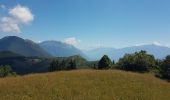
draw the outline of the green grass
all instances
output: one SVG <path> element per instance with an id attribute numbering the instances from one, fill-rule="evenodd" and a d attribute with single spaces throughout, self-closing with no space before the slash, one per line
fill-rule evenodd
<path id="1" fill-rule="evenodd" d="M 74 71 L 66 71 L 50 73 L 42 74 L 35 74 L 26 76 L 18 77 L 14 77 L 4 78 L 0 79 L 0 100 L 169 100 L 170 98 L 170 83 L 154 77 L 153 75 L 149 74 L 143 74 L 128 72 L 113 70 L 106 70 L 102 71 L 98 70 L 76 70 Z"/>

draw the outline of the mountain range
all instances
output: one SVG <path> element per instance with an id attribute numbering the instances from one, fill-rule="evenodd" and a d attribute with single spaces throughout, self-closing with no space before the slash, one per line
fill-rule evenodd
<path id="1" fill-rule="evenodd" d="M 67 57 L 75 55 L 79 55 L 85 58 L 87 58 L 83 52 L 72 45 L 68 44 L 58 41 L 45 41 L 38 44 L 47 52 L 51 55 L 57 57 Z"/>
<path id="2" fill-rule="evenodd" d="M 15 53 L 28 57 L 34 56 L 37 57 L 67 57 L 75 55 L 79 55 L 85 58 L 86 58 L 85 54 L 83 54 L 83 52 L 75 47 L 71 45 L 57 41 L 45 41 L 40 43 L 36 43 L 32 41 L 27 39 L 23 39 L 19 37 L 15 36 L 8 36 L 1 39 L 0 40 L 0 51 L 10 51 L 14 53 Z"/>
<path id="3" fill-rule="evenodd" d="M 50 55 L 37 44 L 30 40 L 26 40 L 19 37 L 13 36 L 9 36 L 5 37 L 1 39 L 0 40 L 0 51 L 10 51 L 15 53 L 20 54 L 24 56 L 33 56 L 46 57 L 50 57 Z"/>
<path id="4" fill-rule="evenodd" d="M 105 54 L 109 56 L 112 60 L 118 61 L 119 58 L 123 57 L 124 54 L 129 53 L 133 53 L 138 51 L 143 50 L 147 51 L 147 53 L 152 54 L 156 57 L 155 58 L 159 59 L 163 59 L 164 58 L 168 55 L 170 55 L 170 48 L 163 46 L 152 44 L 147 44 L 149 45 L 144 45 L 136 46 L 128 47 L 119 49 L 111 48 L 99 48 L 88 51 L 85 51 L 85 53 L 90 59 L 91 60 L 98 60 Z"/>
<path id="5" fill-rule="evenodd" d="M 133 53 L 137 51 L 144 50 L 148 52 L 149 54 L 153 54 L 155 57 L 156 58 L 161 59 L 165 58 L 168 55 L 170 55 L 170 48 L 163 46 L 152 44 L 148 45 L 144 45 L 128 47 L 119 49 L 111 48 L 99 48 L 87 51 L 83 51 L 77 48 L 72 45 L 68 44 L 59 41 L 55 41 L 49 40 L 51 41 L 45 41 L 40 43 L 36 43 L 32 41 L 27 39 L 23 39 L 19 37 L 15 36 L 8 36 L 1 39 L 0 40 L 0 52 L 3 51 L 10 51 L 17 54 L 28 57 L 67 57 L 77 55 L 79 55 L 87 59 L 88 60 L 98 60 L 105 54 L 109 56 L 112 60 L 118 61 L 119 58 L 123 57 L 124 54 L 129 53 Z"/>

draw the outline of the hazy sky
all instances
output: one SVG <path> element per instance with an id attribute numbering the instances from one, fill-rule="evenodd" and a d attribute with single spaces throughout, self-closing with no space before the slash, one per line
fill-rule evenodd
<path id="1" fill-rule="evenodd" d="M 170 47 L 170 0 L 0 0 L 0 37 L 11 35 L 15 35 L 19 36 L 23 38 L 31 39 L 34 41 L 55 40 L 64 41 L 68 43 L 73 44 L 82 49 L 86 49 L 93 48 L 101 46 L 118 48 L 136 45 L 141 44 L 153 43 L 165 45 Z"/>

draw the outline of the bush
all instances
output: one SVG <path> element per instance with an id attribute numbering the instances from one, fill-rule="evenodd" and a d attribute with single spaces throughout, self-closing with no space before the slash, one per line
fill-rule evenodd
<path id="1" fill-rule="evenodd" d="M 104 55 L 101 59 L 98 64 L 98 69 L 106 69 L 111 68 L 112 64 L 111 60 L 110 59 L 107 55 Z"/>
<path id="2" fill-rule="evenodd" d="M 16 73 L 12 71 L 11 67 L 7 65 L 3 66 L 0 66 L 0 77 L 12 76 L 16 76 Z"/>
<path id="3" fill-rule="evenodd" d="M 164 59 L 160 66 L 159 71 L 159 75 L 162 79 L 163 78 L 170 80 L 170 55 L 168 56 L 167 56 L 165 60 Z"/>
<path id="4" fill-rule="evenodd" d="M 119 60 L 118 64 L 120 67 L 120 69 L 131 71 L 135 71 L 142 72 L 148 71 L 154 68 L 155 68 L 156 65 L 154 56 L 152 55 L 147 54 L 147 52 L 145 51 L 139 51 L 141 52 L 136 52 L 132 54 L 125 54 L 124 57 Z"/>

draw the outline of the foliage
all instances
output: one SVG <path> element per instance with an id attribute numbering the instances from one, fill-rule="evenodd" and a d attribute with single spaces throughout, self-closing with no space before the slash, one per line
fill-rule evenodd
<path id="1" fill-rule="evenodd" d="M 115 63 L 114 59 L 112 62 L 113 66 Z"/>
<path id="2" fill-rule="evenodd" d="M 7 65 L 3 66 L 0 66 L 0 77 L 4 77 L 9 76 L 16 75 L 16 73 L 12 71 L 11 67 Z"/>
<path id="3" fill-rule="evenodd" d="M 50 58 L 46 58 L 30 57 L 6 57 L 4 58 L 0 58 L 0 65 L 8 65 L 12 67 L 10 68 L 14 69 L 12 70 L 18 74 L 22 75 L 25 74 L 34 73 L 43 72 L 47 72 L 49 64 L 50 64 L 51 60 Z"/>
<path id="4" fill-rule="evenodd" d="M 139 51 L 141 52 L 136 52 L 132 54 L 125 54 L 124 57 L 119 60 L 118 64 L 120 67 L 120 69 L 132 71 L 136 71 L 141 72 L 148 71 L 154 68 L 155 68 L 156 65 L 154 56 L 152 55 L 146 53 L 148 52 L 144 51 Z"/>
<path id="5" fill-rule="evenodd" d="M 14 72 L 16 72 L 16 73 L 21 75 L 33 73 L 39 73 L 48 72 L 50 70 L 49 67 L 52 61 L 55 60 L 59 60 L 59 62 L 62 62 L 63 66 L 68 66 L 65 64 L 68 64 L 72 58 L 73 59 L 76 61 L 76 68 L 80 69 L 84 68 L 88 68 L 88 62 L 83 58 L 79 56 L 63 57 L 48 58 L 40 57 L 27 57 L 11 54 L 13 53 L 3 53 L 3 55 L 0 51 L 0 65 L 10 65 Z M 66 69 L 65 67 L 64 69 Z"/>
<path id="6" fill-rule="evenodd" d="M 111 60 L 110 59 L 107 55 L 104 55 L 101 59 L 98 64 L 98 69 L 106 69 L 111 68 L 112 64 Z"/>
<path id="7" fill-rule="evenodd" d="M 164 59 L 159 68 L 159 74 L 161 78 L 164 78 L 170 80 L 170 55 L 168 56 L 167 56 L 165 60 Z"/>
<path id="8" fill-rule="evenodd" d="M 98 67 L 98 62 L 100 61 L 88 61 L 87 64 L 88 67 L 92 69 L 97 69 Z"/>
<path id="9" fill-rule="evenodd" d="M 69 70 L 76 69 L 77 65 L 75 60 L 71 60 L 69 63 L 69 65 L 67 69 Z"/>
<path id="10" fill-rule="evenodd" d="M 77 58 L 70 57 L 72 58 L 62 59 L 55 59 L 51 62 L 49 67 L 49 71 L 53 71 L 68 70 L 77 69 L 77 66 L 82 64 L 79 63 L 81 62 L 80 58 L 75 57 Z"/>
<path id="11" fill-rule="evenodd" d="M 52 71 L 50 72 L 57 70 L 62 70 L 60 68 L 60 64 L 58 60 L 55 60 L 51 62 L 49 69 L 49 71 Z"/>

